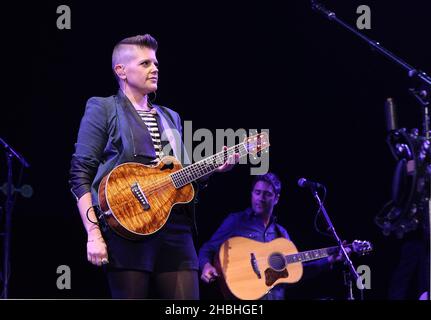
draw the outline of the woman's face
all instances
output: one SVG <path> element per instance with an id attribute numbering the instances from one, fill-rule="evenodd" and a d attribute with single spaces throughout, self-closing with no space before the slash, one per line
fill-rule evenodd
<path id="1" fill-rule="evenodd" d="M 156 56 L 156 52 L 152 49 L 144 47 L 132 46 L 131 47 L 128 53 L 128 58 L 124 64 L 122 64 L 127 86 L 134 91 L 137 91 L 144 95 L 156 91 L 158 82 L 158 62 Z"/>

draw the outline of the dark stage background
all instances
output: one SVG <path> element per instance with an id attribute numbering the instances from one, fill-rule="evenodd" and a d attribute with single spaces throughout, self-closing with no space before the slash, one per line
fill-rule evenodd
<path id="1" fill-rule="evenodd" d="M 4 8 L 4 14 L 16 18 L 2 27 L 6 34 L 2 51 L 10 57 L 4 69 L 5 90 L 1 111 L 0 135 L 27 158 L 32 167 L 25 171 L 23 182 L 35 188 L 31 199 L 18 197 L 13 214 L 10 296 L 14 298 L 103 298 L 110 296 L 102 272 L 86 261 L 86 237 L 75 203 L 68 186 L 68 172 L 77 132 L 87 99 L 92 96 L 109 96 L 118 90 L 111 71 L 111 52 L 115 43 L 125 37 L 149 32 L 159 41 L 160 80 L 156 103 L 168 106 L 178 111 L 184 120 L 193 120 L 193 128 L 269 129 L 270 135 L 270 169 L 281 177 L 283 184 L 282 197 L 277 209 L 281 224 L 286 227 L 299 249 L 306 250 L 332 245 L 334 241 L 318 234 L 313 227 L 316 206 L 310 193 L 297 187 L 297 178 L 304 177 L 327 184 L 327 208 L 341 237 L 347 240 L 363 239 L 372 241 L 375 250 L 370 256 L 353 259 L 356 264 L 369 264 L 372 274 L 371 289 L 366 292 L 366 299 L 385 299 L 392 271 L 397 263 L 400 240 L 383 236 L 372 220 L 389 198 L 395 161 L 387 148 L 383 105 L 386 97 L 396 98 L 401 126 L 412 128 L 421 126 L 421 109 L 407 91 L 410 83 L 404 71 L 372 51 L 359 39 L 311 10 L 308 1 L 211 2 L 123 1 L 117 3 L 80 1 L 23 4 L 18 8 Z M 363 32 L 413 65 L 430 72 L 429 14 L 431 6 L 427 1 L 323 1 L 350 25 L 356 25 L 356 7 L 365 3 L 371 7 L 372 29 Z M 228 212 L 241 210 L 249 205 L 251 176 L 250 166 L 240 165 L 228 173 L 212 176 L 209 187 L 201 195 L 198 211 L 199 236 L 196 240 L 197 247 L 206 241 Z M 288 294 L 291 299 L 342 299 L 345 295 L 341 272 L 334 272 L 293 286 Z M 58 290 L 56 285 L 58 265 L 69 265 L 72 273 L 72 290 Z M 56 9 L 62 3 L 71 7 L 72 30 L 58 30 Z M 202 299 L 220 298 L 215 287 L 201 285 Z M 2 155 L 0 162 L 0 186 L 6 181 L 6 164 Z M 18 163 L 14 161 L 16 178 Z"/>

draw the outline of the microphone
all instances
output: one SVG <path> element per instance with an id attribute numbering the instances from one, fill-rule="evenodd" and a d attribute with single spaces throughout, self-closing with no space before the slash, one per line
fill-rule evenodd
<path id="1" fill-rule="evenodd" d="M 398 129 L 396 113 L 396 107 L 393 99 L 391 98 L 387 98 L 385 102 L 385 107 L 386 125 L 387 131 L 391 132 Z"/>
<path id="2" fill-rule="evenodd" d="M 309 188 L 314 189 L 323 188 L 323 185 L 319 183 L 311 181 L 308 180 L 304 178 L 300 178 L 298 181 L 298 186 L 302 188 Z"/>

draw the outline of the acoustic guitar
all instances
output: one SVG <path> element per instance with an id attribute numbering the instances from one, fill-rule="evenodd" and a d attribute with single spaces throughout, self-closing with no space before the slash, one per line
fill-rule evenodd
<path id="1" fill-rule="evenodd" d="M 250 154 L 255 155 L 270 146 L 267 132 L 264 132 L 245 138 L 243 142 L 188 166 L 183 168 L 179 160 L 171 156 L 164 157 L 155 165 L 146 165 L 139 163 L 125 163 L 116 167 L 102 179 L 98 191 L 99 204 L 102 211 L 102 215 L 112 229 L 120 235 L 128 239 L 140 239 L 145 236 L 152 234 L 162 228 L 168 219 L 173 206 L 182 203 L 189 203 L 194 197 L 195 192 L 192 182 L 209 174 L 225 163 L 229 156 L 238 153 L 240 158 Z"/>
<path id="2" fill-rule="evenodd" d="M 221 246 L 215 263 L 218 270 L 222 277 L 222 288 L 226 287 L 236 298 L 246 300 L 254 300 L 259 299 L 275 286 L 284 283 L 294 283 L 299 281 L 303 274 L 303 262 L 324 258 L 329 256 L 339 251 L 339 246 L 331 247 L 308 251 L 298 252 L 293 242 L 284 238 L 278 238 L 270 242 L 264 243 L 242 237 L 232 237 L 224 242 Z M 372 250 L 371 242 L 355 240 L 352 244 L 345 246 L 351 248 L 352 251 L 359 254 L 364 254 Z"/>

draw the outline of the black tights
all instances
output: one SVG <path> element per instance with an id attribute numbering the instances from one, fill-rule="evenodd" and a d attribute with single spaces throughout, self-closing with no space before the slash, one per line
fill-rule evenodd
<path id="1" fill-rule="evenodd" d="M 150 297 L 150 290 L 151 292 L 151 298 L 184 300 L 195 300 L 199 299 L 199 292 L 198 273 L 194 270 L 190 270 L 156 273 L 152 274 L 148 272 L 128 270 L 107 271 L 108 280 L 111 292 L 112 298 L 117 299 L 145 299 Z M 156 290 L 151 290 L 150 287 L 153 288 Z"/>

